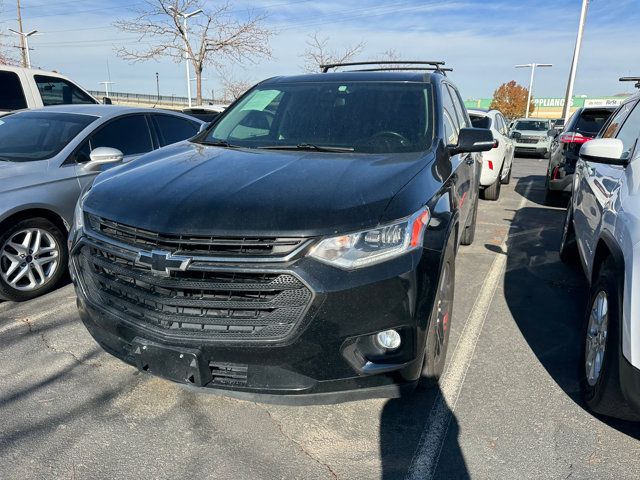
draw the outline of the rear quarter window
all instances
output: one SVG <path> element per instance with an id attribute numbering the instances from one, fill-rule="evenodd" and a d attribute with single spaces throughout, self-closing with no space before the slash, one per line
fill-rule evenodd
<path id="1" fill-rule="evenodd" d="M 16 73 L 8 71 L 0 71 L 0 110 L 9 110 L 9 111 L 27 108 L 27 104 L 23 89 L 19 78 Z"/>
<path id="2" fill-rule="evenodd" d="M 35 75 L 34 79 L 42 99 L 44 106 L 74 104 L 94 104 L 98 103 L 94 99 L 72 83 L 64 79 L 60 78 L 42 75 Z"/>

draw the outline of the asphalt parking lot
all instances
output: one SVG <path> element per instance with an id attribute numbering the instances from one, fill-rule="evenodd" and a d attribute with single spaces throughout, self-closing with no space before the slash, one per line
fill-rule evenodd
<path id="1" fill-rule="evenodd" d="M 581 405 L 577 380 L 581 342 L 580 329 L 587 286 L 580 273 L 560 263 L 557 252 L 564 210 L 542 206 L 545 160 L 516 158 L 512 183 L 504 187 L 499 202 L 481 202 L 475 244 L 460 249 L 457 261 L 456 295 L 447 370 L 439 388 L 401 399 L 361 401 L 336 405 L 295 407 L 257 404 L 195 391 L 140 373 L 101 351 L 78 320 L 71 285 L 24 304 L 0 303 L 0 479 L 50 478 L 88 479 L 107 478 L 323 479 L 484 478 L 640 478 L 640 425 L 594 417 Z"/>

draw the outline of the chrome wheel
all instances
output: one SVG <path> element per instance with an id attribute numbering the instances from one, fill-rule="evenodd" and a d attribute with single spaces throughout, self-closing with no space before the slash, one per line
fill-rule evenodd
<path id="1" fill-rule="evenodd" d="M 29 228 L 16 232 L 5 242 L 0 251 L 0 276 L 11 288 L 21 291 L 35 291 L 49 282 L 59 268 L 60 246 L 51 233 L 39 228 Z"/>
<path id="2" fill-rule="evenodd" d="M 585 371 L 588 384 L 592 387 L 596 384 L 600 376 L 602 370 L 604 359 L 606 346 L 608 325 L 608 300 L 606 292 L 600 291 L 595 298 L 591 308 L 586 336 L 585 357 Z"/>

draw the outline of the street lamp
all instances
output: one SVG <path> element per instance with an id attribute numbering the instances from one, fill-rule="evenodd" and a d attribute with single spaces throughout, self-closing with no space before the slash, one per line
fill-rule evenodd
<path id="1" fill-rule="evenodd" d="M 103 81 L 98 83 L 104 85 L 105 91 L 105 95 L 108 99 L 109 95 L 109 85 L 111 85 L 115 84 L 115 82 L 109 81 Z"/>
<path id="2" fill-rule="evenodd" d="M 187 20 L 192 17 L 197 15 L 203 13 L 203 9 L 199 9 L 193 12 L 189 13 L 182 12 L 178 11 L 175 7 L 169 5 L 168 9 L 173 12 L 177 16 L 183 17 L 183 34 L 185 42 L 186 76 L 187 82 L 187 86 L 188 106 L 192 107 L 191 91 L 190 72 L 190 68 L 189 63 L 191 59 L 189 54 L 188 39 Z"/>
<path id="3" fill-rule="evenodd" d="M 529 118 L 529 111 L 532 94 L 533 84 L 534 80 L 535 70 L 538 67 L 551 67 L 554 65 L 550 64 L 531 63 L 527 64 L 516 65 L 515 68 L 531 68 L 531 73 L 526 108 L 525 118 Z"/>
<path id="4" fill-rule="evenodd" d="M 569 118 L 574 86 L 575 79 L 582 42 L 583 33 L 585 24 L 589 2 L 589 0 L 583 0 L 576 41 L 572 62 L 565 98 L 565 104 L 563 108 L 562 116 L 567 124 Z"/>
<path id="5" fill-rule="evenodd" d="M 15 34 L 16 34 L 24 39 L 25 45 L 27 68 L 31 68 L 30 56 L 29 49 L 28 38 L 38 32 L 37 30 L 33 30 L 27 33 L 22 32 L 9 28 L 8 30 Z"/>
<path id="6" fill-rule="evenodd" d="M 159 80 L 159 74 L 157 71 L 155 74 L 156 78 L 157 92 L 157 100 L 159 103 L 160 99 Z"/>

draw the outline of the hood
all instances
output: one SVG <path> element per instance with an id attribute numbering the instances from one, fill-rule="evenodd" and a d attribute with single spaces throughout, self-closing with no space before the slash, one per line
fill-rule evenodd
<path id="1" fill-rule="evenodd" d="M 14 162 L 0 161 L 0 193 L 6 193 L 39 183 L 43 183 L 47 181 L 46 173 L 48 168 L 48 160 L 27 162 Z"/>
<path id="2" fill-rule="evenodd" d="M 84 203 L 85 210 L 108 219 L 145 229 L 170 234 L 221 235 L 235 236 L 246 235 L 313 236 L 366 228 L 377 224 L 392 198 L 423 168 L 434 158 L 432 153 L 370 155 L 267 150 L 225 149 L 184 142 L 150 154 L 130 163 L 113 169 L 98 176 Z"/>

